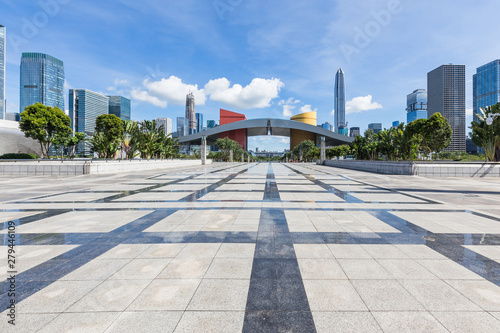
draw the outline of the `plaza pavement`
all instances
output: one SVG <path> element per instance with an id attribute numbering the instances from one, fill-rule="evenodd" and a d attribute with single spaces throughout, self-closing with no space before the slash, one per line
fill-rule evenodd
<path id="1" fill-rule="evenodd" d="M 384 332 L 500 332 L 500 179 L 458 178 L 434 179 L 410 176 L 387 176 L 307 164 L 227 164 L 216 163 L 211 166 L 113 175 L 0 177 L 0 228 L 4 241 L 0 249 L 1 305 L 3 311 L 9 303 L 7 276 L 8 221 L 15 221 L 16 243 L 16 326 L 8 325 L 7 310 L 0 317 L 0 332 Z"/>

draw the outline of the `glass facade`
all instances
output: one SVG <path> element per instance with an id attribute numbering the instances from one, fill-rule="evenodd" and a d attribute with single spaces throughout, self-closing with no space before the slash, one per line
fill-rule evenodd
<path id="1" fill-rule="evenodd" d="M 123 120 L 130 120 L 131 118 L 131 101 L 128 99 L 124 97 L 120 96 L 108 96 L 109 98 L 109 114 L 113 114 Z"/>
<path id="2" fill-rule="evenodd" d="M 194 94 L 190 92 L 187 96 L 186 99 L 186 106 L 185 119 L 187 119 L 188 123 L 187 135 L 188 134 L 194 134 L 196 131 L 196 126 L 195 105 L 195 99 Z M 179 134 L 179 136 L 183 136 L 181 135 Z"/>
<path id="3" fill-rule="evenodd" d="M 5 70 L 6 64 L 5 66 L 6 52 L 6 28 L 0 24 L 0 119 L 6 119 L 5 92 Z"/>
<path id="4" fill-rule="evenodd" d="M 327 130 L 332 131 L 333 131 L 333 126 L 328 122 L 326 122 L 322 124 L 321 127 Z"/>
<path id="5" fill-rule="evenodd" d="M 382 124 L 380 123 L 370 123 L 368 126 L 369 129 L 372 129 L 375 134 L 378 134 L 382 129 Z"/>
<path id="6" fill-rule="evenodd" d="M 86 134 L 89 136 L 95 132 L 96 120 L 99 115 L 108 114 L 109 108 L 109 99 L 107 96 L 85 89 L 69 89 L 69 114 L 71 121 L 71 126 L 74 132 L 81 132 Z M 77 148 L 77 154 L 81 154 L 90 155 L 90 147 L 89 143 L 80 144 Z"/>
<path id="7" fill-rule="evenodd" d="M 339 129 L 338 133 L 343 135 L 348 136 L 349 134 L 349 128 L 348 130 L 347 126 L 340 126 Z"/>
<path id="8" fill-rule="evenodd" d="M 345 118 L 345 90 L 344 73 L 342 69 L 339 69 L 336 74 L 335 82 L 334 101 L 334 115 L 335 113 L 334 120 L 335 132 L 340 133 L 339 129 L 341 126 L 346 127 Z"/>
<path id="9" fill-rule="evenodd" d="M 184 117 L 177 117 L 177 137 L 181 137 L 185 136 L 189 134 L 189 119 L 188 119 Z"/>
<path id="10" fill-rule="evenodd" d="M 360 135 L 360 128 L 358 127 L 352 127 L 350 128 L 350 132 L 349 136 L 351 137 L 355 137 L 359 135 Z"/>
<path id="11" fill-rule="evenodd" d="M 49 55 L 40 53 L 23 53 L 22 56 L 20 70 L 20 112 L 23 112 L 26 107 L 37 103 L 41 103 L 47 106 L 57 107 L 64 111 L 64 83 L 65 79 L 63 62 Z"/>
<path id="12" fill-rule="evenodd" d="M 216 124 L 215 120 L 207 120 L 207 128 L 214 128 Z"/>
<path id="13" fill-rule="evenodd" d="M 203 114 L 199 113 L 197 113 L 195 114 L 196 120 L 196 132 L 202 132 L 203 130 Z"/>
<path id="14" fill-rule="evenodd" d="M 417 119 L 427 119 L 427 91 L 424 89 L 417 89 L 407 96 L 407 106 L 406 110 L 407 114 L 407 124 Z"/>
<path id="15" fill-rule="evenodd" d="M 428 73 L 427 78 L 428 110 L 427 115 L 429 119 L 435 113 L 440 112 L 448 121 L 453 131 L 451 144 L 444 150 L 453 152 L 462 151 L 466 151 L 466 121 L 465 98 L 465 65 L 454 65 L 450 64 L 441 66 Z"/>
<path id="16" fill-rule="evenodd" d="M 478 113 L 480 108 L 494 105 L 500 102 L 500 60 L 496 60 L 478 68 L 476 73 L 473 77 L 473 116 L 475 121 L 477 120 L 476 113 Z"/>

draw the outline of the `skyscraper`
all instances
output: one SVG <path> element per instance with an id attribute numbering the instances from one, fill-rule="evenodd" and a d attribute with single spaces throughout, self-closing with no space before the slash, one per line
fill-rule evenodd
<path id="1" fill-rule="evenodd" d="M 361 134 L 360 132 L 360 128 L 358 127 L 352 127 L 350 128 L 350 132 L 349 136 L 351 137 L 355 137 Z"/>
<path id="2" fill-rule="evenodd" d="M 36 103 L 41 103 L 47 106 L 57 107 L 64 111 L 64 83 L 65 79 L 63 62 L 49 55 L 40 53 L 23 53 L 22 56 L 20 70 L 20 112 L 23 112 L 26 107 Z"/>
<path id="3" fill-rule="evenodd" d="M 326 122 L 322 124 L 321 127 L 327 130 L 331 131 L 333 130 L 333 126 L 328 122 Z"/>
<path id="4" fill-rule="evenodd" d="M 165 133 L 166 134 L 172 134 L 172 119 L 168 118 L 156 118 L 156 121 L 157 127 L 163 126 Z"/>
<path id="5" fill-rule="evenodd" d="M 334 122 L 335 132 L 339 134 L 339 127 L 346 127 L 345 118 L 345 92 L 344 73 L 340 67 L 336 74 L 335 82 L 334 101 Z"/>
<path id="6" fill-rule="evenodd" d="M 382 129 L 382 124 L 380 123 L 371 123 L 369 124 L 368 125 L 368 129 L 372 129 L 375 134 L 378 134 Z"/>
<path id="7" fill-rule="evenodd" d="M 466 127 L 465 123 L 466 119 L 465 104 L 465 65 L 454 65 L 450 64 L 440 66 L 427 74 L 428 112 L 428 119 L 435 113 L 440 112 L 449 122 L 453 132 L 451 144 L 444 150 L 449 151 L 466 151 Z"/>
<path id="8" fill-rule="evenodd" d="M 0 119 L 5 119 L 6 108 L 5 103 L 5 62 L 6 56 L 5 58 L 6 50 L 6 28 L 2 25 L 0 25 Z"/>
<path id="9" fill-rule="evenodd" d="M 176 118 L 177 122 L 177 137 L 181 137 L 185 136 L 189 134 L 189 121 L 187 118 L 183 117 L 178 117 Z"/>
<path id="10" fill-rule="evenodd" d="M 94 133 L 96 124 L 97 117 L 103 114 L 108 114 L 109 108 L 109 97 L 86 89 L 69 89 L 69 116 L 71 120 L 71 126 L 74 132 L 81 132 L 91 136 Z M 88 155 L 90 154 L 90 145 L 87 143 L 81 143 L 77 148 L 77 153 Z"/>
<path id="11" fill-rule="evenodd" d="M 194 134 L 196 131 L 196 127 L 195 106 L 195 98 L 192 92 L 191 92 L 187 95 L 186 100 L 186 107 L 185 118 L 187 119 L 188 123 L 188 127 L 187 134 Z"/>
<path id="12" fill-rule="evenodd" d="M 496 60 L 477 68 L 477 72 L 473 77 L 473 116 L 475 121 L 477 120 L 476 113 L 479 113 L 480 108 L 494 105 L 500 102 L 500 60 Z"/>
<path id="13" fill-rule="evenodd" d="M 207 120 L 207 128 L 213 128 L 217 125 L 216 124 L 215 120 Z"/>
<path id="14" fill-rule="evenodd" d="M 202 132 L 203 130 L 203 114 L 199 113 L 197 113 L 195 114 L 196 122 L 196 132 Z"/>
<path id="15" fill-rule="evenodd" d="M 109 114 L 113 114 L 123 120 L 130 120 L 131 116 L 131 101 L 128 99 L 124 97 L 120 96 L 108 96 L 109 98 Z"/>
<path id="16" fill-rule="evenodd" d="M 418 89 L 413 91 L 413 93 L 407 95 L 407 109 L 406 107 L 407 115 L 407 124 L 417 119 L 427 119 L 427 91 L 424 89 Z"/>

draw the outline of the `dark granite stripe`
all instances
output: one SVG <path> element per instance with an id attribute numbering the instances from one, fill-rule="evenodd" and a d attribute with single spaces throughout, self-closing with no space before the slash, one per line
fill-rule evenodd
<path id="1" fill-rule="evenodd" d="M 292 243 L 292 237 L 288 227 L 283 208 L 262 208 L 261 213 L 250 283 L 243 328 L 243 332 L 316 332 L 315 326 Z M 269 164 L 264 197 L 264 201 L 280 201 L 279 194 L 271 164 Z"/>

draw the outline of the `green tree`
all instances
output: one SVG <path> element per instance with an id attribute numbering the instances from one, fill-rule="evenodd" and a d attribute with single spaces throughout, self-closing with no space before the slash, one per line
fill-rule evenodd
<path id="1" fill-rule="evenodd" d="M 116 152 L 120 149 L 121 145 L 121 141 L 123 136 L 123 127 L 122 120 L 114 114 L 104 114 L 97 117 L 96 122 L 95 132 L 94 136 L 98 136 L 95 140 L 91 140 L 92 144 L 96 143 L 95 148 L 100 149 L 93 151 L 97 151 L 100 156 L 107 159 L 111 159 L 115 157 Z"/>
<path id="2" fill-rule="evenodd" d="M 298 145 L 292 149 L 292 154 L 302 161 L 302 160 L 307 159 L 308 154 L 310 150 L 316 147 L 315 143 L 313 141 L 309 140 L 304 140 Z"/>
<path id="3" fill-rule="evenodd" d="M 137 146 L 140 139 L 139 130 L 139 125 L 137 121 L 124 120 L 122 124 L 123 126 L 123 132 L 121 140 L 121 149 L 128 159 L 135 159 L 137 152 Z"/>
<path id="4" fill-rule="evenodd" d="M 61 110 L 59 108 L 46 106 L 40 103 L 35 104 L 27 107 L 21 114 L 21 120 L 19 124 L 21 131 L 23 131 L 26 137 L 32 138 L 40 143 L 42 158 L 47 158 L 49 150 L 52 144 L 55 135 L 64 136 L 70 135 L 72 131 L 70 127 L 71 121 L 69 117 Z"/>
<path id="5" fill-rule="evenodd" d="M 233 153 L 233 156 L 234 160 L 237 160 L 236 156 L 242 152 L 243 150 L 240 144 L 234 140 L 230 139 L 227 137 L 223 138 L 220 138 L 216 140 L 215 144 L 221 152 L 220 157 L 223 161 L 229 161 L 230 159 L 230 152 L 232 149 Z"/>
<path id="6" fill-rule="evenodd" d="M 481 108 L 479 113 L 475 113 L 478 121 L 472 121 L 471 126 L 472 132 L 469 134 L 473 142 L 478 146 L 483 148 L 486 156 L 489 161 L 500 161 L 500 117 L 493 118 L 493 122 L 490 126 L 486 123 L 486 119 L 492 114 L 496 114 L 500 113 L 500 103 L 486 108 Z"/>
<path id="7" fill-rule="evenodd" d="M 65 143 L 65 146 L 68 148 L 67 151 L 68 158 L 74 159 L 76 150 L 78 144 L 85 142 L 87 139 L 85 133 L 79 132 L 75 132 L 73 136 L 69 137 Z"/>
<path id="8" fill-rule="evenodd" d="M 447 119 L 445 118 L 438 112 L 434 114 L 428 119 L 425 127 L 426 129 L 424 139 L 431 152 L 435 152 L 435 159 L 437 159 L 438 152 L 442 150 L 448 146 L 451 142 L 452 136 L 452 129 Z"/>

